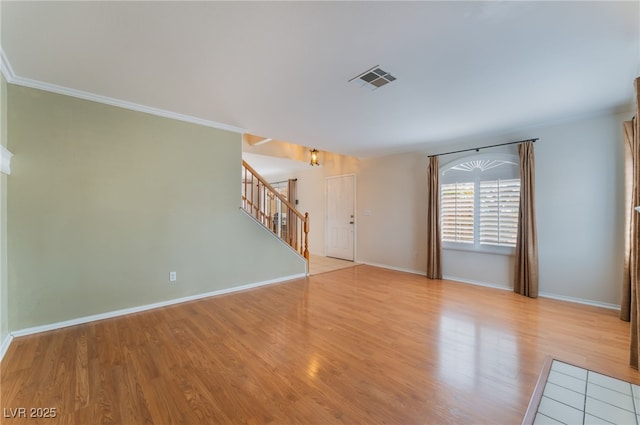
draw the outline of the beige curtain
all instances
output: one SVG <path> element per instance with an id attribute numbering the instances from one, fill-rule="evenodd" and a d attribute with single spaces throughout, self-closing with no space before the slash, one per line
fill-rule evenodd
<path id="1" fill-rule="evenodd" d="M 429 157 L 429 164 L 427 174 L 428 195 L 427 202 L 427 277 L 431 279 L 442 279 L 441 241 L 440 230 L 440 222 L 439 218 L 440 214 L 439 183 L 439 159 L 437 156 Z"/>
<path id="2" fill-rule="evenodd" d="M 534 154 L 534 143 L 530 141 L 519 144 L 521 191 L 516 249 L 514 291 L 519 294 L 534 298 L 538 297 L 538 257 L 535 212 L 535 177 Z"/>
<path id="3" fill-rule="evenodd" d="M 634 211 L 634 207 L 640 205 L 640 125 L 639 121 L 640 111 L 640 77 L 635 79 L 636 116 L 630 121 L 624 123 L 625 155 L 625 251 L 623 277 L 623 290 L 620 317 L 624 320 L 631 320 L 631 328 L 630 365 L 638 370 L 639 364 L 640 339 L 638 323 L 640 319 L 640 312 L 638 307 L 640 303 L 640 214 Z"/>
<path id="4" fill-rule="evenodd" d="M 620 318 L 625 321 L 631 321 L 631 301 L 632 297 L 630 265 L 632 248 L 631 243 L 631 236 L 634 232 L 634 222 L 633 220 L 635 212 L 633 209 L 635 204 L 633 199 L 634 185 L 634 160 L 634 146 L 633 142 L 635 133 L 634 128 L 636 121 L 635 116 L 632 120 L 623 123 L 624 135 L 624 166 L 625 190 L 624 203 L 625 216 L 624 229 L 625 241 L 623 275 L 623 287 L 620 314 Z"/>

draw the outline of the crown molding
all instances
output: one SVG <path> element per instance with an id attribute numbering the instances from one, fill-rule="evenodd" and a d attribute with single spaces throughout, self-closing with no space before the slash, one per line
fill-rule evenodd
<path id="1" fill-rule="evenodd" d="M 0 344 L 0 362 L 1 362 L 9 347 L 13 339 L 13 337 L 11 334 L 7 334 Z"/>
<path id="2" fill-rule="evenodd" d="M 16 78 L 15 74 L 7 57 L 1 46 L 0 49 L 0 70 L 3 74 L 8 82 L 12 83 Z"/>
<path id="3" fill-rule="evenodd" d="M 0 145 L 0 172 L 1 172 L 8 175 L 11 174 L 11 169 L 10 167 L 13 154 L 9 151 L 2 145 Z"/>
<path id="4" fill-rule="evenodd" d="M 1 70 L 7 81 L 12 84 L 64 95 L 122 108 L 136 111 L 158 116 L 177 120 L 237 133 L 243 133 L 247 131 L 242 128 L 213 121 L 152 107 L 79 90 L 22 77 L 16 75 L 3 49 L 0 46 L 0 52 Z"/>

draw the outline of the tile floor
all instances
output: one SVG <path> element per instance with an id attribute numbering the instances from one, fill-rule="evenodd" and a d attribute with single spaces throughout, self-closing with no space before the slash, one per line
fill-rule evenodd
<path id="1" fill-rule="evenodd" d="M 354 262 L 322 256 L 310 255 L 310 267 L 309 274 L 314 275 L 344 268 L 351 267 L 359 264 Z"/>
<path id="2" fill-rule="evenodd" d="M 640 424 L 640 387 L 636 385 L 558 361 L 554 359 L 551 368 L 536 415 L 534 424 L 603 424 L 636 425 Z"/>

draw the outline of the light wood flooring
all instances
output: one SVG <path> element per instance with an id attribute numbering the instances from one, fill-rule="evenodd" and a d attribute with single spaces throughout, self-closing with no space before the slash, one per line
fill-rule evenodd
<path id="1" fill-rule="evenodd" d="M 362 265 L 275 285 L 15 339 L 1 364 L 1 408 L 57 408 L 56 420 L 3 419 L 2 424 L 280 424 L 520 424 L 546 355 L 639 384 L 640 374 L 628 366 L 629 325 L 619 320 L 615 311 L 545 299 L 529 299 L 509 292 L 446 281 L 431 281 L 424 277 Z"/>
<path id="2" fill-rule="evenodd" d="M 335 258 L 327 257 L 323 256 L 311 255 L 309 261 L 309 274 L 314 275 L 319 274 L 355 266 L 359 264 L 354 262 Z"/>

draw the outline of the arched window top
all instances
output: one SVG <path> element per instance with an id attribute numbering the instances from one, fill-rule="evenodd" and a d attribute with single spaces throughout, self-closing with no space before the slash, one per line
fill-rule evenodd
<path id="1" fill-rule="evenodd" d="M 469 182 L 477 180 L 519 178 L 519 166 L 518 157 L 512 154 L 496 153 L 491 154 L 475 154 L 455 159 L 445 164 L 441 168 L 441 179 L 443 183 L 462 182 Z"/>

